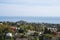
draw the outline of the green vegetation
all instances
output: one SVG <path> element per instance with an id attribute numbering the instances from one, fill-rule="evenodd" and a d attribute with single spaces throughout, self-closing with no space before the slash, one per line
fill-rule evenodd
<path id="1" fill-rule="evenodd" d="M 32 31 L 36 31 L 34 33 L 34 35 L 32 35 L 32 39 L 37 40 L 41 39 L 41 36 L 39 39 L 40 34 L 39 36 L 39 32 L 44 32 L 40 35 L 44 35 L 42 36 L 47 38 L 49 37 L 53 38 L 51 37 L 57 37 L 55 36 L 60 37 L 58 35 L 54 35 L 54 32 L 51 32 L 50 28 L 48 31 L 49 26 L 50 27 L 53 28 L 57 28 L 58 30 L 58 32 L 59 30 L 60 32 L 59 27 L 60 24 L 53 24 L 41 23 L 28 23 L 24 21 L 19 21 L 17 22 L 0 22 L 3 24 L 0 24 L 0 40 L 4 40 L 5 38 L 6 33 L 10 32 L 11 33 L 14 35 L 16 34 L 14 33 L 19 33 L 19 35 L 17 35 L 21 38 L 22 38 L 26 37 L 25 38 L 29 37 L 29 39 L 31 35 L 27 35 L 28 30 Z M 11 27 L 14 27 L 21 28 L 16 30 L 14 28 L 12 31 Z M 11 38 L 11 40 L 15 40 L 14 39 L 15 36 Z M 53 26 L 57 25 L 56 26 L 56 27 Z"/>

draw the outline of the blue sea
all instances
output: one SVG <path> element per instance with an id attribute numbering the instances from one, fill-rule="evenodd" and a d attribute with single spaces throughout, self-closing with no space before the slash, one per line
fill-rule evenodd
<path id="1" fill-rule="evenodd" d="M 12 17 L 8 16 L 10 17 L 4 16 L 0 16 L 0 21 L 5 21 L 16 22 L 21 20 L 29 22 L 42 23 L 51 23 L 56 24 L 60 24 L 60 17 Z"/>

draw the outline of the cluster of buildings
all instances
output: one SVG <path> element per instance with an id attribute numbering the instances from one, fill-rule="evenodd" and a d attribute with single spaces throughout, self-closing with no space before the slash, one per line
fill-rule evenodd
<path id="1" fill-rule="evenodd" d="M 19 28 L 20 27 L 11 26 L 9 29 L 13 30 L 15 33 L 13 33 L 7 32 L 5 35 L 5 37 L 10 38 L 8 37 L 13 37 L 17 38 L 18 37 L 19 38 L 22 34 L 24 31 Z M 24 35 L 29 36 L 34 36 L 35 33 L 39 34 L 36 36 L 38 36 L 44 33 L 43 31 L 39 32 L 31 30 L 27 30 L 26 34 Z M 60 34 L 60 32 L 57 32 L 58 29 L 55 27 L 47 27 L 48 31 L 49 29 L 50 31 L 55 33 L 56 34 Z M 3 24 L 1 23 L 0 23 L 1 25 Z"/>

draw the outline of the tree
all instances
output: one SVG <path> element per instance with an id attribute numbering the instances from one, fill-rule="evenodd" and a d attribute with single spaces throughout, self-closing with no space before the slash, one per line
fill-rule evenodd
<path id="1" fill-rule="evenodd" d="M 48 30 L 45 26 L 44 34 L 48 33 Z"/>

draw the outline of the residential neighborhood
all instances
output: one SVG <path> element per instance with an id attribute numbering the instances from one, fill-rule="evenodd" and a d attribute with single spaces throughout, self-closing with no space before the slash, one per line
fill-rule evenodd
<path id="1" fill-rule="evenodd" d="M 60 24 L 54 24 L 54 25 L 53 24 L 45 24 L 45 23 L 40 24 L 40 23 L 28 23 L 23 21 L 23 22 L 20 21 L 19 23 L 20 23 L 18 26 L 17 22 L 16 23 L 12 23 L 12 22 L 2 22 L 2 23 L 0 23 L 0 38 L 1 40 L 53 40 L 54 39 L 54 40 L 60 40 L 60 32 L 58 27 L 58 25 L 60 25 Z M 51 26 L 52 25 L 54 26 L 57 25 L 57 27 L 53 27 Z M 20 22 L 21 22 L 21 23 Z M 50 26 L 49 25 L 50 25 Z M 51 27 L 50 26 L 51 26 Z"/>

